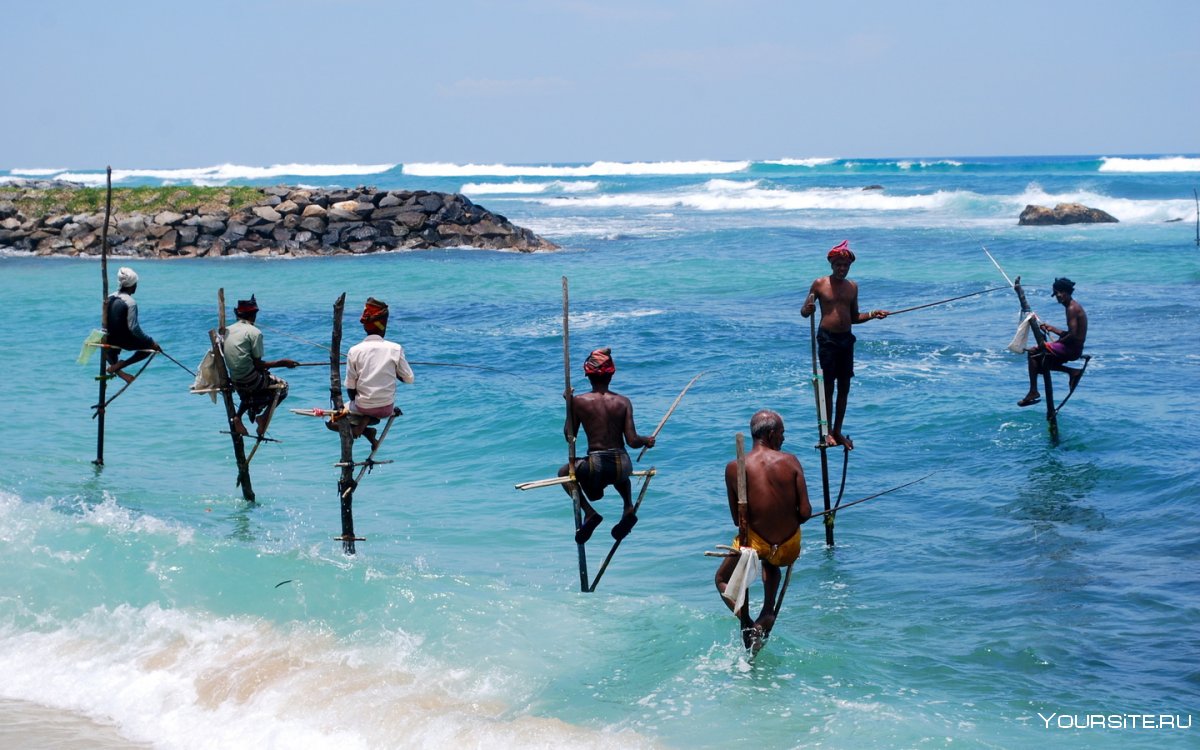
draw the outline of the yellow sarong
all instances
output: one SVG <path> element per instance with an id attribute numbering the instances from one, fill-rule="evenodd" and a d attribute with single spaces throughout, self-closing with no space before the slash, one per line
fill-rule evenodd
<path id="1" fill-rule="evenodd" d="M 758 535 L 753 529 L 748 529 L 748 536 L 749 546 L 755 550 L 761 561 L 779 567 L 785 567 L 795 562 L 801 552 L 801 533 L 799 527 L 794 536 L 782 544 L 778 545 L 771 544 Z M 741 550 L 737 535 L 735 536 L 732 543 L 733 548 Z"/>

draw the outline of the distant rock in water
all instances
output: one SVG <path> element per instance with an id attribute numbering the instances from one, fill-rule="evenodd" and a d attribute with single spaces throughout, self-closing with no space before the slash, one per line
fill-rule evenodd
<path id="1" fill-rule="evenodd" d="M 111 215 L 108 228 L 109 255 L 155 258 L 197 257 L 248 254 L 259 256 L 309 256 L 370 253 L 389 250 L 463 247 L 530 252 L 558 249 L 555 244 L 477 205 L 463 195 L 423 191 L 380 191 L 373 188 L 314 190 L 282 186 L 263 188 L 261 201 L 235 210 L 177 206 L 145 213 L 127 211 Z M 51 208 L 46 215 L 26 216 L 19 207 L 30 205 L 31 192 L 64 185 L 0 184 L 0 249 L 43 255 L 95 256 L 101 253 L 104 213 L 70 214 Z"/>
<path id="2" fill-rule="evenodd" d="M 1102 210 L 1087 207 L 1078 203 L 1060 203 L 1053 209 L 1028 204 L 1019 216 L 1019 225 L 1061 225 L 1081 223 L 1118 223 L 1117 219 Z"/>
<path id="3" fill-rule="evenodd" d="M 884 190 L 883 186 L 878 184 L 872 184 L 874 185 L 869 185 L 862 188 L 863 191 L 876 190 Z"/>

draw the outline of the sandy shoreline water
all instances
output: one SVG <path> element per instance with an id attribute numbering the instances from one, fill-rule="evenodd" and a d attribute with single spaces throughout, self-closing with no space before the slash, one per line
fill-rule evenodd
<path id="1" fill-rule="evenodd" d="M 62 750 L 130 750 L 153 747 L 153 745 L 135 742 L 126 738 L 113 726 L 96 722 L 85 716 L 24 701 L 0 699 L 0 747 L 11 748 L 30 748 Z"/>

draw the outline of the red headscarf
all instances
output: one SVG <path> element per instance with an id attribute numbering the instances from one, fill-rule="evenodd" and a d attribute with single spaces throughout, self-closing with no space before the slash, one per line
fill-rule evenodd
<path id="1" fill-rule="evenodd" d="M 584 363 L 583 367 L 585 374 L 589 375 L 598 374 L 611 374 L 615 372 L 615 364 L 611 356 L 611 350 L 608 346 L 593 351 Z"/>
<path id="2" fill-rule="evenodd" d="M 830 249 L 826 257 L 830 261 L 837 259 L 844 259 L 852 263 L 856 260 L 855 256 L 849 247 L 848 240 L 845 240 Z"/>
<path id="3" fill-rule="evenodd" d="M 247 313 L 256 312 L 260 309 L 257 305 L 255 295 L 252 294 L 251 298 L 248 300 L 239 300 L 235 308 L 235 313 Z"/>
<path id="4" fill-rule="evenodd" d="M 386 326 L 388 318 L 388 308 L 387 304 L 372 297 L 369 297 L 365 304 L 360 321 L 368 331 L 375 331 L 381 334 L 386 331 Z"/>

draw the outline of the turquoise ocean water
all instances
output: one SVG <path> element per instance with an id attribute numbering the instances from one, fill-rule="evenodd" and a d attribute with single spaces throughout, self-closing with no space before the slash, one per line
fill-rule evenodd
<path id="1" fill-rule="evenodd" d="M 270 358 L 322 359 L 335 297 L 347 292 L 348 334 L 368 294 L 391 304 L 390 333 L 414 360 L 490 366 L 507 372 L 417 366 L 382 458 L 354 496 L 358 555 L 342 555 L 336 490 L 338 441 L 315 420 L 281 413 L 251 469 L 259 504 L 242 502 L 220 407 L 187 392 L 192 377 L 160 357 L 109 410 L 104 469 L 95 470 L 94 365 L 75 365 L 82 340 L 98 324 L 101 282 L 98 261 L 0 257 L 0 285 L 9 306 L 1 358 L 8 394 L 0 494 L 0 721 L 33 737 L 77 736 L 59 747 L 670 747 L 983 748 L 1200 746 L 1200 572 L 1197 389 L 1200 264 L 1192 189 L 1200 178 L 1200 157 L 1138 156 L 546 165 L 384 164 L 116 171 L 117 186 L 166 183 L 349 186 L 457 191 L 560 244 L 562 252 L 532 255 L 458 249 L 304 260 L 136 261 L 142 324 L 171 355 L 193 368 L 205 351 L 219 287 L 230 300 L 257 294 Z M 1036 312 L 1062 326 L 1049 282 L 1069 275 L 1090 318 L 1088 375 L 1060 417 L 1061 443 L 1049 443 L 1042 407 L 1016 408 L 1027 386 L 1024 358 L 1005 351 L 1019 318 L 1015 294 L 999 291 L 858 326 L 857 371 L 845 427 L 858 446 L 848 457 L 846 501 L 937 471 L 921 483 L 840 513 L 832 550 L 810 523 L 779 622 L 766 649 L 750 660 L 711 583 L 716 562 L 702 553 L 732 537 L 721 473 L 755 409 L 780 410 L 819 506 L 821 477 L 810 375 L 809 324 L 797 314 L 811 280 L 828 272 L 825 251 L 845 238 L 854 248 L 862 308 L 900 309 L 1004 284 L 982 247 L 1025 283 Z M 705 370 L 642 462 L 657 468 L 638 523 L 593 594 L 580 594 L 569 499 L 556 488 L 517 492 L 514 483 L 552 476 L 567 454 L 562 437 L 561 276 L 570 278 L 574 375 L 590 348 L 612 346 L 618 369 L 613 388 L 633 398 L 640 432 L 650 432 L 686 381 Z M 1017 227 L 1023 206 L 1076 200 L 1119 217 L 1117 225 Z M 328 369 L 287 371 L 293 408 L 328 406 Z M 620 507 L 610 492 L 588 556 L 594 574 Z M 54 176 L 102 185 L 102 171 L 9 169 L 5 177 Z M 843 455 L 830 454 L 835 495 Z"/>

